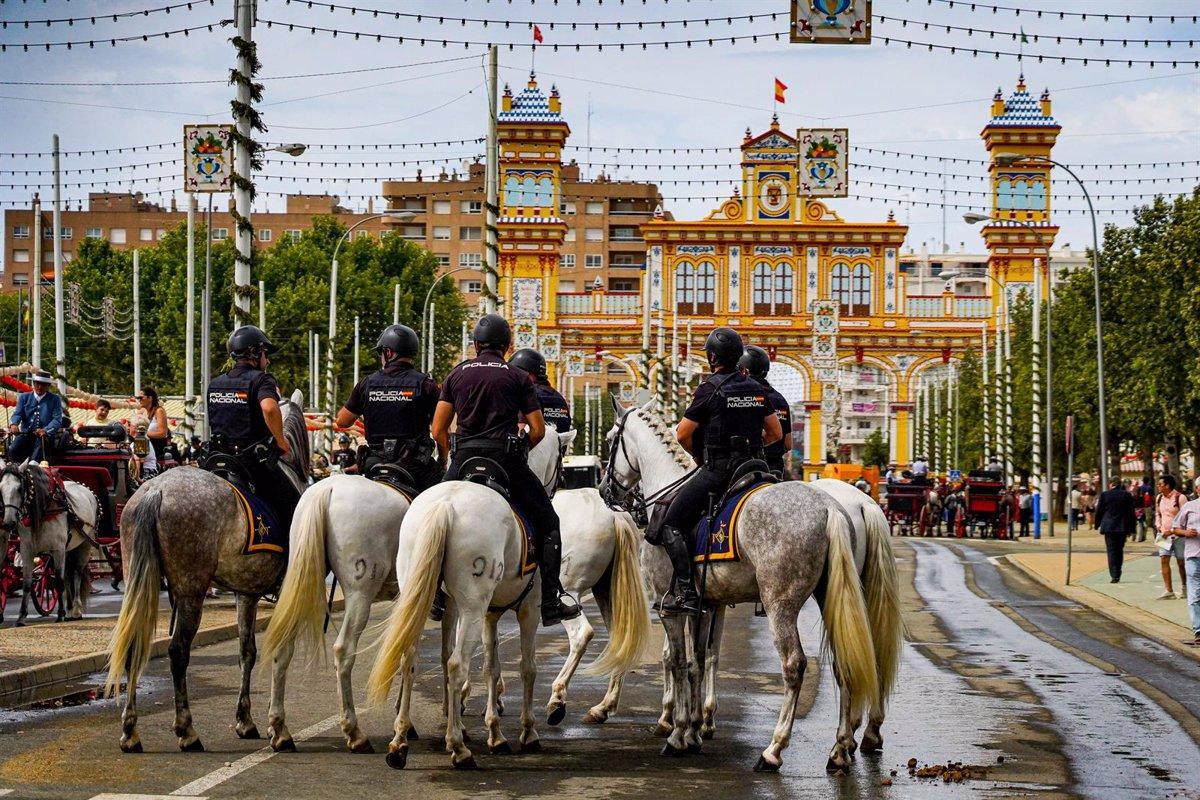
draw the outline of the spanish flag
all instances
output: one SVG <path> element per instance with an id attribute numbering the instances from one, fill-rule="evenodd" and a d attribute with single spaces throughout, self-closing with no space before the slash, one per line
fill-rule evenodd
<path id="1" fill-rule="evenodd" d="M 786 103 L 784 94 L 788 87 L 782 81 L 775 77 L 775 102 L 780 103 Z"/>
<path id="2" fill-rule="evenodd" d="M 543 43 L 543 35 L 539 26 L 535 24 L 533 27 L 533 39 L 535 43 Z"/>

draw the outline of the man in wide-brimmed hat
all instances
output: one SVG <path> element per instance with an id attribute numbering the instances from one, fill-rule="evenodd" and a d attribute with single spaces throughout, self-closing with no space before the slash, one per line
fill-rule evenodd
<path id="1" fill-rule="evenodd" d="M 54 379 L 46 372 L 39 370 L 34 373 L 31 379 L 32 391 L 21 393 L 10 421 L 9 433 L 16 435 L 9 447 L 7 457 L 9 461 L 21 462 L 32 456 L 40 460 L 45 457 L 45 440 L 51 437 L 61 428 L 63 416 L 62 398 L 50 391 Z"/>

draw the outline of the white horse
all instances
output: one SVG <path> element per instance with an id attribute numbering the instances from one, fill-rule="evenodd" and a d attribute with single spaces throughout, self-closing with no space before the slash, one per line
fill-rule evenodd
<path id="1" fill-rule="evenodd" d="M 358 726 L 351 679 L 360 637 L 370 616 L 371 605 L 393 573 L 401 524 L 411 500 L 400 491 L 362 476 L 334 475 L 310 487 L 300 498 L 290 531 L 289 564 L 274 612 L 263 640 L 264 658 L 274 656 L 269 717 L 270 745 L 277 751 L 295 751 L 295 743 L 286 725 L 284 704 L 287 672 L 298 640 L 305 644 L 311 661 L 325 654 L 326 576 L 331 570 L 345 597 L 345 611 L 333 650 L 342 710 L 341 726 L 351 753 L 374 753 L 371 743 Z"/>
<path id="2" fill-rule="evenodd" d="M 818 594 L 837 680 L 843 694 L 843 713 L 827 769 L 846 770 L 854 743 L 850 719 L 861 717 L 863 707 L 874 706 L 880 688 L 865 602 L 853 559 L 850 527 L 844 511 L 825 494 L 798 481 L 771 485 L 754 494 L 742 507 L 738 533 L 741 561 L 711 563 L 705 583 L 705 601 L 712 607 L 761 600 L 765 606 L 781 662 L 785 686 L 783 705 L 771 741 L 754 768 L 759 771 L 777 771 L 790 738 L 806 662 L 796 621 L 802 604 L 824 583 L 824 594 Z M 692 461 L 675 440 L 672 429 L 648 406 L 622 411 L 610 435 L 609 488 L 616 493 L 628 493 L 636 483 L 649 498 L 685 478 Z M 666 756 L 701 748 L 701 696 L 708 635 L 695 635 L 695 630 L 707 631 L 714 618 L 710 609 L 688 629 L 688 617 L 674 616 L 662 620 L 668 637 L 663 669 L 670 672 L 672 730 L 663 751 Z M 659 547 L 645 546 L 641 562 L 647 579 L 659 594 L 666 594 L 673 574 L 669 560 Z M 689 660 L 687 635 L 692 634 L 694 658 Z"/>
<path id="3" fill-rule="evenodd" d="M 55 590 L 59 596 L 56 621 L 83 618 L 89 589 L 87 565 L 96 533 L 99 511 L 97 499 L 85 485 L 69 480 L 63 481 L 69 511 L 61 511 L 50 517 L 50 477 L 37 463 L 27 461 L 22 464 L 7 463 L 0 472 L 0 498 L 4 503 L 3 524 L 4 531 L 19 531 L 23 578 L 22 600 L 17 625 L 23 626 L 27 617 L 36 555 L 49 553 L 54 571 Z M 0 622 L 2 622 L 6 598 L 0 598 Z"/>

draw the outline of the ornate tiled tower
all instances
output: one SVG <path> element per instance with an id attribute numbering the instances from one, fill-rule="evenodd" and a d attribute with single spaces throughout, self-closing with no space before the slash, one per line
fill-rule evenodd
<path id="1" fill-rule="evenodd" d="M 1037 100 L 1029 93 L 1022 74 L 1014 91 L 1006 101 L 998 88 L 992 103 L 991 118 L 980 134 L 989 153 L 993 220 L 981 231 L 989 252 L 989 271 L 1001 282 L 1007 284 L 1031 284 L 1033 280 L 1034 258 L 1043 260 L 1058 231 L 1051 221 L 1051 163 L 1033 158 L 1008 165 L 997 164 L 996 155 L 1002 153 L 1014 153 L 1031 157 L 1049 157 L 1061 127 L 1051 114 L 1051 102 L 1048 89 Z M 1031 231 L 1026 225 L 1036 226 L 1037 232 Z M 1046 280 L 1043 272 L 1043 289 Z"/>
<path id="2" fill-rule="evenodd" d="M 509 299 L 503 308 L 504 315 L 518 323 L 518 339 L 523 328 L 547 328 L 555 325 L 559 253 L 568 225 L 560 218 L 561 189 L 561 151 L 571 130 L 561 115 L 561 103 L 557 90 L 552 87 L 548 97 L 538 86 L 535 76 L 531 73 L 527 86 L 516 96 L 505 86 L 498 118 L 498 144 L 500 152 L 499 247 L 500 294 Z"/>

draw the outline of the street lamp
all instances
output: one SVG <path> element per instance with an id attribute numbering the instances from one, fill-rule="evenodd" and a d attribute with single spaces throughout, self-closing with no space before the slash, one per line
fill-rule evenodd
<path id="1" fill-rule="evenodd" d="M 1062 168 L 1080 187 L 1088 204 L 1092 224 L 1093 242 L 1092 262 L 1095 311 L 1095 328 L 1096 342 L 1098 406 L 1100 433 L 1100 449 L 1099 468 L 1102 487 L 1107 487 L 1108 470 L 1107 449 L 1106 410 L 1104 387 L 1104 371 L 1101 308 L 1100 281 L 1098 260 L 1099 244 L 1096 217 L 1093 204 L 1084 182 L 1067 166 L 1048 157 L 1039 155 L 1025 155 L 1002 151 L 994 156 L 995 162 L 1001 166 L 1011 166 L 1019 161 L 1025 160 L 1046 163 Z"/>
<path id="2" fill-rule="evenodd" d="M 464 271 L 477 269 L 474 267 L 458 267 L 444 273 L 433 280 L 428 290 L 423 302 L 421 321 L 421 328 L 420 335 L 426 335 L 427 315 L 432 293 L 441 281 L 451 275 Z M 432 371 L 433 362 L 432 336 L 431 332 L 427 337 L 427 349 L 429 354 L 427 372 Z"/>
<path id="3" fill-rule="evenodd" d="M 1054 513 L 1053 509 L 1054 495 L 1052 385 L 1052 302 L 1054 275 L 1051 266 L 1051 250 L 1039 228 L 1026 221 L 999 219 L 975 212 L 967 212 L 962 218 L 969 224 L 976 224 L 980 222 L 1008 222 L 1028 229 L 1044 250 L 1048 280 L 1046 307 L 1046 381 L 1045 392 L 1046 414 L 1046 429 L 1044 445 L 1046 452 L 1046 475 L 1042 479 L 1042 493 L 1050 505 L 1047 516 L 1049 537 L 1054 537 Z M 1040 339 L 1040 326 L 1034 325 L 1036 329 L 1033 341 L 1035 349 Z M 1039 307 L 1035 302 L 1034 311 L 1034 320 L 1036 324 Z M 1034 278 L 1036 289 L 1040 277 L 1035 271 Z M 1035 440 L 1034 453 L 1038 444 Z M 1037 386 L 1034 390 L 1036 399 Z"/>
<path id="4" fill-rule="evenodd" d="M 333 374 L 337 313 L 336 309 L 338 276 L 338 262 L 337 257 L 341 247 L 355 229 L 368 222 L 385 218 L 397 221 L 409 221 L 416 217 L 415 212 L 402 210 L 385 210 L 383 212 L 365 217 L 349 227 L 341 236 L 335 246 L 331 262 L 330 283 L 329 317 L 326 370 L 325 405 L 329 416 L 327 428 L 328 450 L 332 450 L 333 444 L 335 407 Z"/>
<path id="5" fill-rule="evenodd" d="M 292 143 L 279 145 L 269 148 L 273 152 L 278 152 L 286 154 L 293 157 L 297 157 L 303 154 L 307 149 L 307 145 L 300 143 Z"/>

